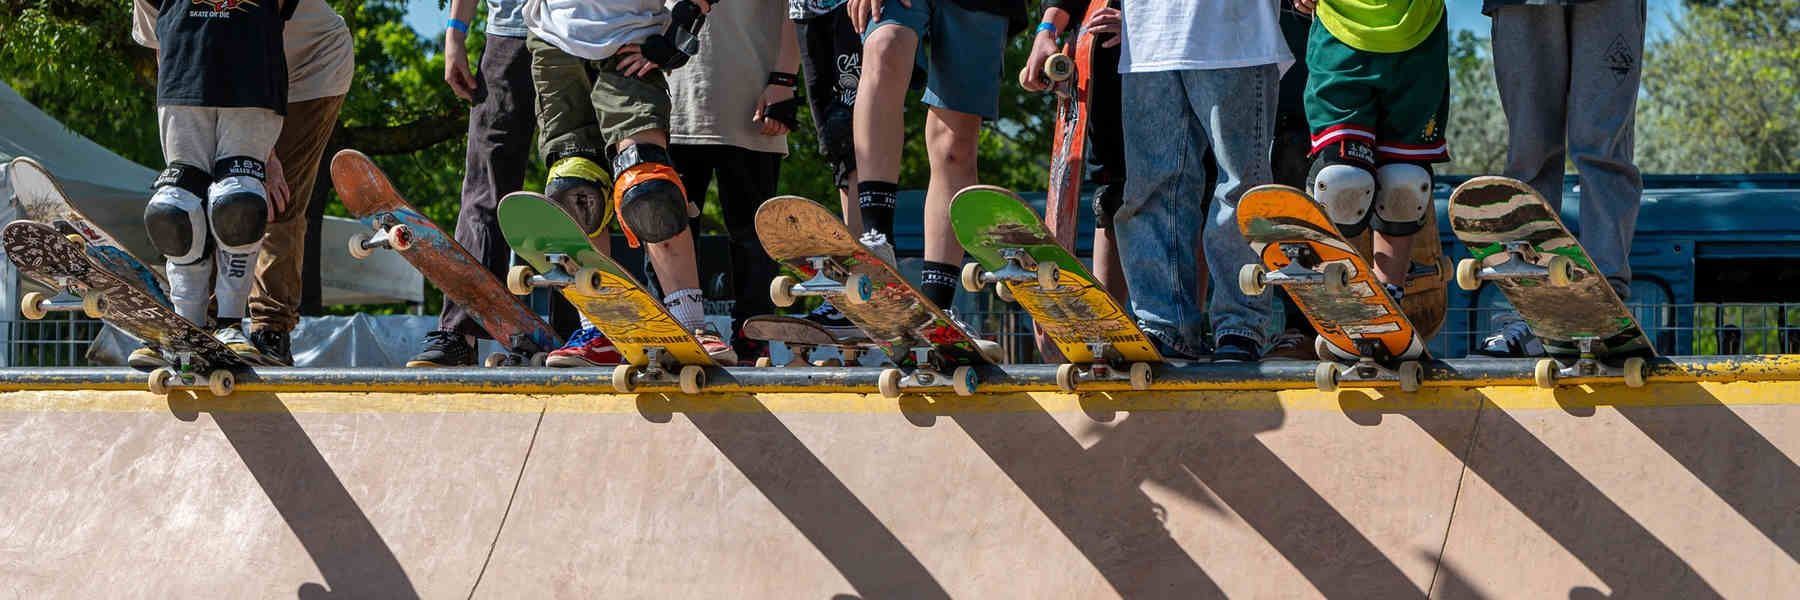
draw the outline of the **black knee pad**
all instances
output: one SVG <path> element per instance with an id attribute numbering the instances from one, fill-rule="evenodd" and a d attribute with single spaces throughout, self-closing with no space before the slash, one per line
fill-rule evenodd
<path id="1" fill-rule="evenodd" d="M 829 162 L 840 163 L 854 160 L 853 111 L 851 107 L 837 101 L 828 102 L 826 109 L 816 117 L 820 150 L 822 156 Z"/>
<path id="2" fill-rule="evenodd" d="M 265 183 L 264 163 L 257 158 L 238 156 L 219 160 L 214 169 L 215 180 L 208 189 L 207 213 L 213 234 L 222 247 L 233 252 L 249 251 L 245 247 L 260 242 L 266 230 L 269 213 L 269 204 Z"/>
<path id="3" fill-rule="evenodd" d="M 205 205 L 208 189 L 213 177 L 201 167 L 176 161 L 160 174 L 154 182 L 155 193 L 145 207 L 144 220 L 147 234 L 154 247 L 175 264 L 190 264 L 210 256 L 211 248 Z"/>
<path id="4" fill-rule="evenodd" d="M 1123 183 L 1100 183 L 1095 189 L 1093 200 L 1096 228 L 1111 229 L 1113 225 L 1113 218 L 1122 203 L 1123 197 Z"/>
<path id="5" fill-rule="evenodd" d="M 672 160 L 665 148 L 656 145 L 639 143 L 626 148 L 613 160 L 617 179 L 614 185 L 615 209 L 626 231 L 628 242 L 658 243 L 677 236 L 689 226 L 688 205 L 681 182 L 672 165 Z"/>

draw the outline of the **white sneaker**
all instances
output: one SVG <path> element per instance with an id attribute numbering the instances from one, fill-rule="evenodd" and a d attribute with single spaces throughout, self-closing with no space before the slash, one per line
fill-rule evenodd
<path id="1" fill-rule="evenodd" d="M 999 344 L 982 338 L 979 331 L 971 325 L 960 318 L 953 309 L 944 309 L 944 313 L 949 317 L 951 321 L 968 333 L 973 340 L 979 353 L 990 362 L 997 364 L 1006 362 L 1005 351 Z"/>
<path id="2" fill-rule="evenodd" d="M 876 231 L 867 231 L 859 238 L 859 242 L 869 249 L 871 253 L 891 267 L 898 268 L 895 249 L 886 235 Z"/>

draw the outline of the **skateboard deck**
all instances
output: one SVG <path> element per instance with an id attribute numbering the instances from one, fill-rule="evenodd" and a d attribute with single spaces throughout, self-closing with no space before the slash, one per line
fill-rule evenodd
<path id="1" fill-rule="evenodd" d="M 502 199 L 497 213 L 505 240 L 530 267 L 514 267 L 507 279 L 508 290 L 522 295 L 534 287 L 559 287 L 566 298 L 609 338 L 630 365 L 651 374 L 687 368 L 717 366 L 690 331 L 686 330 L 667 309 L 624 268 L 599 250 L 595 243 L 609 243 L 610 236 L 591 237 L 565 209 L 541 194 L 517 191 Z M 625 370 L 627 383 L 641 371 Z"/>
<path id="2" fill-rule="evenodd" d="M 1238 226 L 1262 261 L 1261 265 L 1246 265 L 1238 280 L 1246 293 L 1261 294 L 1265 284 L 1285 285 L 1291 297 L 1320 333 L 1316 347 L 1322 360 L 1355 361 L 1365 370 L 1357 375 L 1369 378 L 1368 366 L 1400 372 L 1403 387 L 1416 388 L 1420 361 L 1429 358 L 1424 342 L 1402 310 L 1380 286 L 1367 262 L 1333 225 L 1317 203 L 1298 189 L 1279 185 L 1261 185 L 1246 192 L 1238 202 Z M 1318 371 L 1320 388 L 1335 388 L 1335 382 L 1325 385 L 1323 363 Z"/>
<path id="3" fill-rule="evenodd" d="M 173 384 L 180 387 L 202 387 L 194 382 L 204 372 L 215 395 L 228 395 L 235 381 L 229 370 L 243 368 L 248 365 L 211 333 L 190 322 L 140 287 L 140 282 L 114 272 L 103 249 L 43 223 L 22 220 L 9 223 L 0 234 L 9 259 L 27 276 L 69 294 L 81 296 L 82 309 L 144 342 L 175 367 L 156 370 L 151 376 L 150 390 L 165 393 Z M 28 293 L 25 301 L 40 318 L 45 303 Z M 74 310 L 73 304 L 49 307 L 56 310 Z"/>
<path id="4" fill-rule="evenodd" d="M 771 257 L 812 279 L 799 283 L 784 275 L 771 283 L 771 294 L 777 305 L 791 304 L 796 295 L 825 295 L 901 368 L 946 373 L 957 370 L 964 374 L 952 376 L 959 393 L 973 391 L 972 372 L 957 368 L 990 364 L 973 337 L 928 300 L 891 266 L 872 254 L 845 226 L 837 215 L 813 201 L 797 196 L 778 196 L 763 203 L 754 217 L 758 235 Z M 887 384 L 893 375 L 883 374 L 883 394 L 898 389 Z M 917 380 L 909 378 L 906 384 L 933 385 L 929 376 Z M 916 351 L 929 348 L 927 364 L 922 364 Z"/>
<path id="5" fill-rule="evenodd" d="M 957 192 L 950 209 L 951 224 L 965 250 L 978 262 L 964 268 L 964 288 L 977 292 L 989 281 L 1005 288 L 1013 300 L 1022 305 L 1070 363 L 1086 365 L 1100 363 L 1123 367 L 1129 363 L 1162 362 L 1162 357 L 1131 317 L 1095 280 L 1082 263 L 1061 246 L 1038 216 L 1010 190 L 994 186 L 976 185 Z M 1054 279 L 1054 288 L 1044 286 L 1045 277 Z"/>
<path id="6" fill-rule="evenodd" d="M 58 182 L 44 166 L 29 157 L 16 157 L 7 166 L 9 178 L 24 218 L 48 225 L 66 234 L 73 233 L 80 235 L 105 257 L 106 267 L 141 283 L 145 290 L 165 305 L 169 305 L 166 293 L 167 283 L 162 275 L 137 258 L 120 242 L 83 213 L 68 197 Z"/>
<path id="7" fill-rule="evenodd" d="M 784 366 L 839 366 L 856 363 L 859 354 L 874 344 L 865 337 L 849 338 L 839 338 L 822 326 L 806 319 L 780 315 L 759 315 L 747 319 L 741 324 L 740 331 L 747 338 L 770 342 L 781 342 L 787 345 L 794 358 Z M 836 364 L 811 362 L 810 353 L 819 347 L 836 347 L 844 358 Z M 769 366 L 767 357 L 758 359 L 758 366 Z"/>
<path id="8" fill-rule="evenodd" d="M 332 160 L 331 173 L 335 187 L 349 211 L 375 232 L 370 237 L 360 236 L 351 238 L 351 254 L 361 258 L 377 247 L 393 248 L 450 298 L 465 307 L 494 339 L 513 353 L 539 362 L 537 355 L 559 348 L 562 341 L 546 323 L 503 287 L 498 278 L 430 220 L 405 201 L 379 167 L 366 156 L 354 150 L 341 150 Z M 488 366 L 496 366 L 496 357 L 489 357 Z"/>
<path id="9" fill-rule="evenodd" d="M 1468 180 L 1452 194 L 1449 211 L 1452 229 L 1470 250 L 1472 257 L 1459 264 L 1456 276 L 1459 286 L 1473 290 L 1483 281 L 1491 281 L 1500 289 L 1542 343 L 1548 356 L 1566 365 L 1589 357 L 1610 367 L 1632 358 L 1649 359 L 1657 354 L 1635 318 L 1552 207 L 1528 184 L 1507 177 L 1486 176 Z M 1626 376 L 1641 382 L 1641 371 Z M 1539 375 L 1539 384 L 1554 383 Z M 1583 351 L 1584 339 L 1590 347 Z"/>
<path id="10" fill-rule="evenodd" d="M 1089 97 L 1092 79 L 1091 66 L 1097 35 L 1087 28 L 1095 13 L 1108 7 L 1107 1 L 1096 1 L 1089 4 L 1080 28 L 1059 53 L 1045 62 L 1045 74 L 1052 82 L 1050 91 L 1057 96 L 1054 134 L 1044 221 L 1057 243 L 1067 251 L 1073 252 L 1076 237 L 1089 117 Z"/>
<path id="11" fill-rule="evenodd" d="M 1418 330 L 1422 339 L 1431 340 L 1441 329 L 1446 317 L 1449 284 L 1454 274 L 1450 261 L 1443 253 L 1441 240 L 1438 236 L 1439 226 L 1435 210 L 1429 210 L 1420 236 L 1414 244 L 1411 255 L 1411 266 L 1400 304 L 1404 312 Z M 1373 257 L 1373 234 L 1368 230 L 1350 239 L 1353 245 L 1363 257 Z"/>

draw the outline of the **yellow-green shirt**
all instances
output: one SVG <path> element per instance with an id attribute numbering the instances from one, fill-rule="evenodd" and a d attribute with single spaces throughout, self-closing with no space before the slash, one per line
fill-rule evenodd
<path id="1" fill-rule="evenodd" d="M 1367 52 L 1390 53 L 1406 51 L 1416 46 L 1428 37 L 1444 16 L 1445 6 L 1444 0 L 1321 0 L 1317 6 L 1317 18 L 1335 38 L 1353 48 Z"/>

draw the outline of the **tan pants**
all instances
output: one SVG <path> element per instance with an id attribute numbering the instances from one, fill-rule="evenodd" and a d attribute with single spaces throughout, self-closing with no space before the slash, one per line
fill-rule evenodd
<path id="1" fill-rule="evenodd" d="M 290 190 L 290 204 L 267 229 L 257 266 L 249 304 L 250 330 L 270 329 L 289 332 L 297 325 L 303 290 L 303 276 L 307 227 L 306 214 L 324 151 L 333 131 L 344 97 L 334 96 L 289 104 L 286 119 L 274 148 L 275 153 L 282 164 Z"/>

